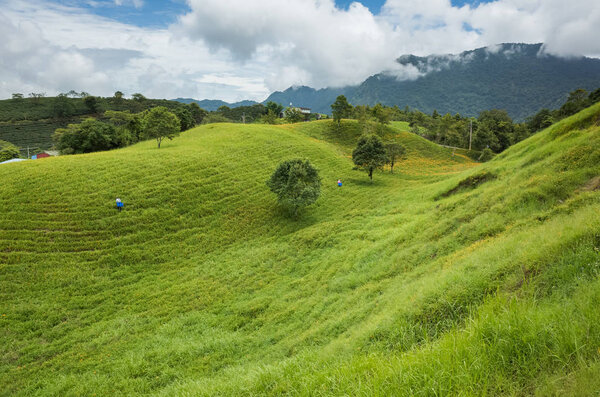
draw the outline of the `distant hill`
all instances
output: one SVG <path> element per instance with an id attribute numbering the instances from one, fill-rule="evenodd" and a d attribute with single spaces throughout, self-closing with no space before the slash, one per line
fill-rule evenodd
<path id="1" fill-rule="evenodd" d="M 209 111 L 216 111 L 219 107 L 223 106 L 227 106 L 233 108 L 244 106 L 251 106 L 259 103 L 258 102 L 249 100 L 244 100 L 239 102 L 231 103 L 226 102 L 221 100 L 210 100 L 206 99 L 202 100 L 198 100 L 190 98 L 177 98 L 172 100 L 187 104 L 194 102 L 198 104 L 202 109 Z"/>
<path id="2" fill-rule="evenodd" d="M 505 109 L 515 120 L 521 120 L 543 108 L 558 108 L 565 100 L 569 92 L 579 88 L 590 90 L 600 87 L 600 59 L 582 57 L 574 58 L 563 58 L 545 54 L 542 44 L 502 44 L 497 46 L 481 48 L 456 55 L 433 55 L 425 57 L 406 55 L 398 58 L 398 70 L 379 73 L 370 77 L 358 86 L 317 90 L 307 87 L 290 88 L 282 92 L 275 92 L 267 99 L 286 105 L 290 103 L 311 108 L 315 111 L 330 113 L 330 105 L 338 94 L 344 94 L 353 105 L 364 104 L 374 105 L 379 102 L 385 105 L 415 108 L 430 114 L 434 109 L 441 113 L 458 113 L 469 116 L 476 116 L 480 111 L 494 108 Z"/>
<path id="3" fill-rule="evenodd" d="M 291 104 L 295 106 L 300 106 L 310 108 L 313 112 L 328 113 L 332 112 L 330 106 L 335 100 L 338 95 L 345 94 L 349 91 L 349 88 L 326 88 L 318 90 L 305 86 L 295 86 L 289 88 L 282 92 L 275 92 L 269 96 L 265 102 L 272 101 L 287 106 Z"/>
<path id="4" fill-rule="evenodd" d="M 145 98 L 141 100 L 97 97 L 96 110 L 89 109 L 83 98 L 59 97 L 43 97 L 41 98 L 29 98 L 0 100 L 0 140 L 6 140 L 23 149 L 27 147 L 43 150 L 51 148 L 53 144 L 52 135 L 57 128 L 63 128 L 72 123 L 78 123 L 87 117 L 101 118 L 103 113 L 107 110 L 128 111 L 135 113 L 157 106 L 164 106 L 172 110 L 185 106 L 179 102 L 162 99 L 155 99 Z M 59 109 L 62 109 L 61 114 L 57 114 Z"/>

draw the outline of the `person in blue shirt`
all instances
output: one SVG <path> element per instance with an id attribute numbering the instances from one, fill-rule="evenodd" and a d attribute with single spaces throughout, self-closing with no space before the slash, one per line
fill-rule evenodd
<path id="1" fill-rule="evenodd" d="M 123 203 L 120 198 L 117 198 L 116 200 L 116 204 L 117 210 L 120 212 L 121 211 L 123 207 Z"/>
<path id="2" fill-rule="evenodd" d="M 338 187 L 342 187 L 342 183 L 341 179 L 338 179 L 337 183 Z"/>

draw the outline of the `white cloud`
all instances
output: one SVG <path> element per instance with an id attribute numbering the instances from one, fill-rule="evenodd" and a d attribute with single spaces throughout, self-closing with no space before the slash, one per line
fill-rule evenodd
<path id="1" fill-rule="evenodd" d="M 83 8 L 62 5 L 46 0 L 0 0 L 0 86 L 0 97 L 9 97 L 12 92 L 46 92 L 50 95 L 74 89 L 100 95 L 111 95 L 116 89 L 127 93 L 140 92 L 149 97 L 169 98 L 183 96 L 199 98 L 216 98 L 232 101 L 247 99 L 263 100 L 272 90 L 284 89 L 292 85 L 308 85 L 318 88 L 359 83 L 370 75 L 386 69 L 400 78 L 413 79 L 454 59 L 439 57 L 434 65 L 400 66 L 394 62 L 398 56 L 409 53 L 420 55 L 456 53 L 474 48 L 493 45 L 504 42 L 545 42 L 544 52 L 551 54 L 600 56 L 600 4 L 595 0 L 498 0 L 473 6 L 453 7 L 449 0 L 388 0 L 377 17 L 361 4 L 355 2 L 346 10 L 336 9 L 333 0 L 188 0 L 189 12 L 167 29 L 143 28 L 100 17 Z M 143 0 L 111 0 L 113 4 L 131 5 L 145 9 Z"/>
<path id="2" fill-rule="evenodd" d="M 302 83 L 320 86 L 329 85 L 336 86 L 359 82 L 367 76 L 391 65 L 395 56 L 395 46 L 392 41 L 393 33 L 387 24 L 378 22 L 368 9 L 358 3 L 353 3 L 348 10 L 340 10 L 335 7 L 333 0 L 268 0 L 251 2 L 246 0 L 189 0 L 191 12 L 180 18 L 179 24 L 173 28 L 176 34 L 206 43 L 212 50 L 227 49 L 237 61 L 251 63 L 263 58 L 270 64 L 271 74 L 266 80 L 271 88 L 281 88 L 294 83 L 301 83 L 300 79 L 306 79 Z"/>
<path id="3" fill-rule="evenodd" d="M 115 5 L 119 6 L 126 5 L 130 4 L 139 9 L 139 8 L 143 7 L 144 3 L 144 1 L 142 0 L 114 0 Z"/>

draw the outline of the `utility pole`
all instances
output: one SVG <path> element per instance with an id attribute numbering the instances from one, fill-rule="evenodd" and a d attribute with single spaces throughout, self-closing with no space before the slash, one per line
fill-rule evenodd
<path id="1" fill-rule="evenodd" d="M 243 112 L 242 117 L 243 124 L 245 124 L 245 112 Z"/>
<path id="2" fill-rule="evenodd" d="M 28 145 L 27 150 L 27 158 L 29 159 L 30 158 L 29 147 Z"/>
<path id="3" fill-rule="evenodd" d="M 470 121 L 470 125 L 469 142 L 469 151 L 471 151 L 472 137 L 472 118 Z"/>

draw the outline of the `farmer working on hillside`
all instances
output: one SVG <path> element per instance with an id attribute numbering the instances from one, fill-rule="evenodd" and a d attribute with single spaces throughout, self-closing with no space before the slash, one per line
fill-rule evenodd
<path id="1" fill-rule="evenodd" d="M 123 207 L 123 203 L 120 198 L 117 198 L 116 200 L 116 204 L 117 210 L 120 212 L 121 211 Z"/>

